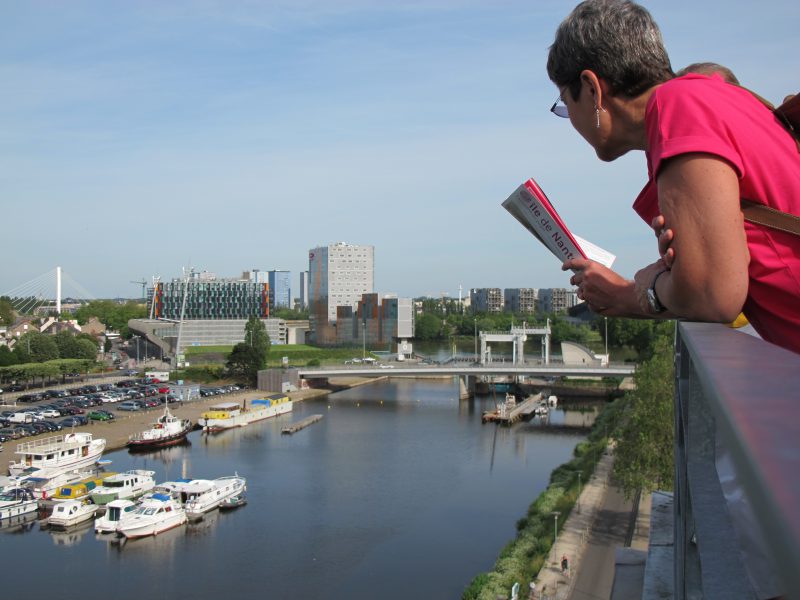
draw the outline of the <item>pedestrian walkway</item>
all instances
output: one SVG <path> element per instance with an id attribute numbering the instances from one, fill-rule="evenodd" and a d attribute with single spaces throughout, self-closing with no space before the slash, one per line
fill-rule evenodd
<path id="1" fill-rule="evenodd" d="M 592 529 L 607 500 L 609 494 L 608 485 L 613 465 L 613 454 L 609 447 L 600 459 L 591 478 L 582 489 L 579 499 L 560 531 L 548 557 L 536 580 L 537 598 L 543 600 L 566 600 L 570 598 L 577 579 L 576 575 L 581 569 Z M 561 573 L 561 559 L 565 554 L 570 566 L 566 573 Z M 613 561 L 610 575 L 613 579 Z M 613 548 L 610 549 L 613 557 Z"/>

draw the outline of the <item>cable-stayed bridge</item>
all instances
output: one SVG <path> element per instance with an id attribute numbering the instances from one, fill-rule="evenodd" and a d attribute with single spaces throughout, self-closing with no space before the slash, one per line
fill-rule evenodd
<path id="1" fill-rule="evenodd" d="M 77 303 L 82 303 L 94 300 L 95 296 L 88 291 L 60 267 L 55 268 L 11 289 L 0 292 L 0 296 L 9 297 L 15 311 L 21 314 L 31 314 L 38 311 L 54 311 L 60 314 L 62 310 L 62 300 L 66 298 Z"/>

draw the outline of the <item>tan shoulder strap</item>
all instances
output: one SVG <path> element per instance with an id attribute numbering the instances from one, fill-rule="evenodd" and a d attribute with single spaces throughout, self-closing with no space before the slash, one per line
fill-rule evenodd
<path id="1" fill-rule="evenodd" d="M 747 199 L 740 199 L 741 209 L 745 219 L 750 222 L 768 227 L 788 233 L 800 236 L 800 216 L 795 215 L 777 210 L 762 204 L 757 203 Z"/>

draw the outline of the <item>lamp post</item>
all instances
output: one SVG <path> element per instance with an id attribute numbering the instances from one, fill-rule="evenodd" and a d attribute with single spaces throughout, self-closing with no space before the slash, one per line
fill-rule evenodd
<path id="1" fill-rule="evenodd" d="M 362 319 L 362 360 L 367 357 L 366 356 L 366 319 Z"/>
<path id="2" fill-rule="evenodd" d="M 558 564 L 557 539 L 557 530 L 558 530 L 557 526 L 558 518 L 560 514 L 560 511 L 553 511 L 551 513 L 554 517 L 554 560 L 556 564 Z"/>
<path id="3" fill-rule="evenodd" d="M 579 514 L 580 512 L 580 505 L 581 485 L 581 481 L 582 471 L 578 469 L 577 473 L 578 479 L 578 494 L 576 503 L 577 505 L 577 510 Z"/>
<path id="4" fill-rule="evenodd" d="M 608 362 L 610 363 L 610 357 L 608 357 L 608 332 L 607 321 L 607 317 L 604 316 L 605 333 L 604 337 L 605 343 L 605 353 L 607 357 Z"/>

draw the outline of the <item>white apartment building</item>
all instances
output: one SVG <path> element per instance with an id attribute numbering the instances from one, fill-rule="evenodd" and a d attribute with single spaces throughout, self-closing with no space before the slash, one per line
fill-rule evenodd
<path id="1" fill-rule="evenodd" d="M 374 247 L 354 245 L 340 242 L 327 246 L 315 248 L 309 251 L 308 299 L 312 312 L 316 312 L 314 306 L 321 302 L 327 303 L 327 319 L 330 323 L 336 320 L 336 310 L 338 306 L 355 307 L 364 293 L 373 293 L 374 281 Z"/>

